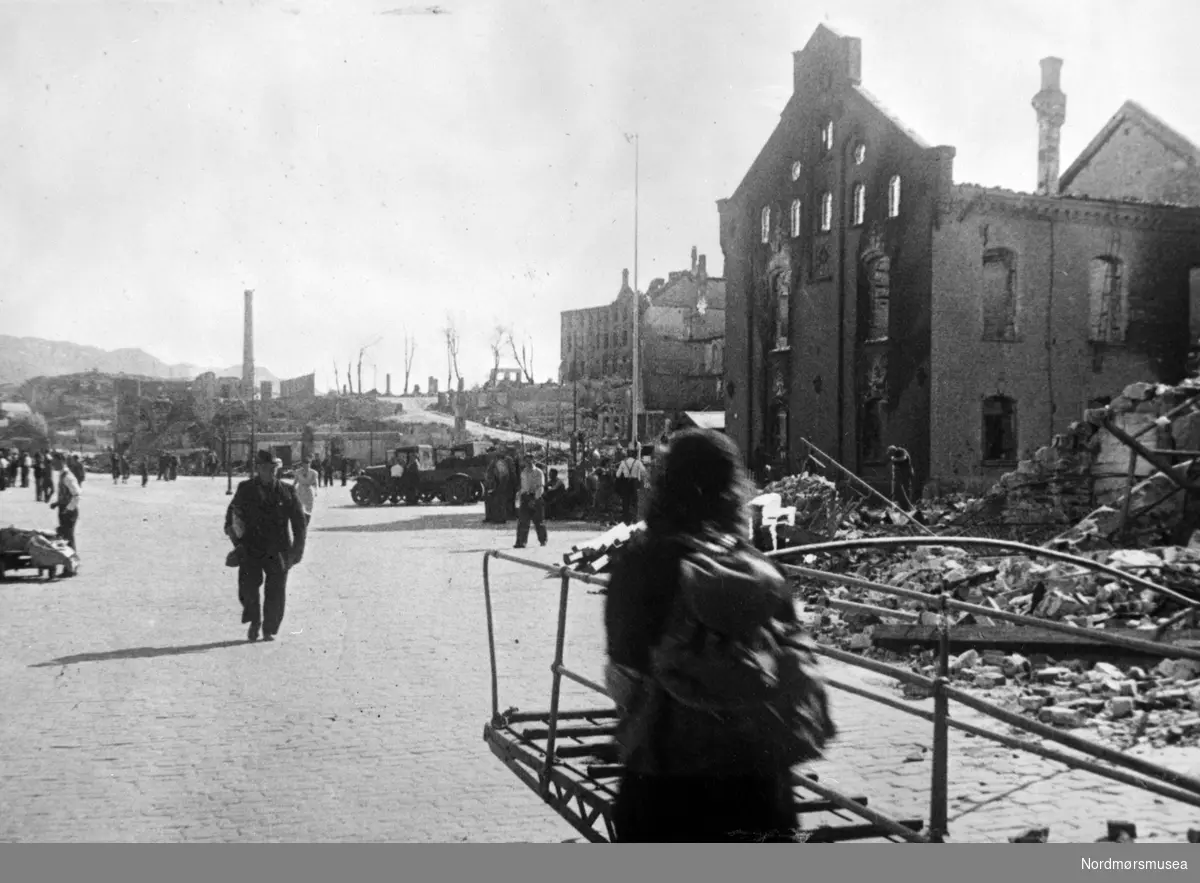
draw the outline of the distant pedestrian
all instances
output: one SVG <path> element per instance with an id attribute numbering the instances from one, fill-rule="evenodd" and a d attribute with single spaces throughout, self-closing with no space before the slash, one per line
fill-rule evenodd
<path id="1" fill-rule="evenodd" d="M 75 531 L 79 516 L 79 502 L 81 494 L 80 484 L 69 463 L 64 464 L 61 459 L 61 455 L 56 455 L 55 468 L 59 475 L 58 493 L 57 500 L 50 503 L 50 507 L 57 510 L 59 523 L 57 535 L 68 543 L 73 551 L 78 551 L 76 542 Z"/>
<path id="2" fill-rule="evenodd" d="M 249 624 L 247 639 L 256 642 L 261 627 L 263 640 L 273 640 L 284 617 L 288 571 L 302 561 L 306 540 L 306 522 L 303 509 L 294 489 L 278 479 L 279 463 L 269 451 L 259 450 L 255 462 L 256 476 L 240 482 L 225 515 L 225 530 L 235 547 L 226 563 L 238 566 L 238 589 L 243 611 L 242 624 Z M 259 587 L 265 587 L 260 606 Z"/>
<path id="3" fill-rule="evenodd" d="M 346 486 L 348 478 L 348 474 L 350 466 L 350 460 L 343 456 L 341 459 L 341 486 Z"/>
<path id="4" fill-rule="evenodd" d="M 54 492 L 56 478 L 55 473 L 55 468 L 62 468 L 61 464 L 56 467 L 50 452 L 45 452 L 43 459 L 42 488 L 42 495 L 40 501 L 50 502 Z"/>
<path id="5" fill-rule="evenodd" d="M 36 502 L 41 502 L 45 501 L 45 472 L 49 469 L 42 451 L 38 451 L 34 454 L 32 467 Z"/>
<path id="6" fill-rule="evenodd" d="M 319 455 L 318 455 L 313 458 L 312 465 L 313 470 L 316 472 L 318 484 L 318 487 L 324 487 L 324 480 L 323 463 Z"/>
<path id="7" fill-rule="evenodd" d="M 296 494 L 304 511 L 306 529 L 310 522 L 315 500 L 315 488 L 318 482 L 318 473 L 306 461 L 302 461 L 295 472 L 295 488 Z"/>
<path id="8" fill-rule="evenodd" d="M 638 505 L 639 493 L 647 481 L 647 474 L 644 466 L 638 458 L 634 447 L 630 447 L 627 452 L 627 456 L 618 467 L 615 480 L 615 488 L 622 502 L 622 522 L 627 525 L 633 524 L 638 514 Z"/>
<path id="9" fill-rule="evenodd" d="M 130 476 L 130 465 L 129 460 L 126 454 L 122 453 L 119 458 L 120 464 L 122 484 L 127 484 Z"/>
<path id="10" fill-rule="evenodd" d="M 323 465 L 324 466 L 325 482 L 326 486 L 332 486 L 334 478 L 334 459 L 331 453 L 326 456 Z"/>
<path id="11" fill-rule="evenodd" d="M 111 472 L 114 486 L 118 483 L 120 476 L 120 463 L 119 456 L 114 450 L 110 455 L 110 460 Z"/>
<path id="12" fill-rule="evenodd" d="M 143 488 L 148 485 L 149 469 L 148 456 L 143 455 L 140 460 L 140 464 L 141 484 Z"/>
<path id="13" fill-rule="evenodd" d="M 173 481 L 177 480 L 178 473 L 180 462 L 178 455 L 172 454 L 169 458 L 169 480 Z"/>
<path id="14" fill-rule="evenodd" d="M 82 463 L 78 454 L 73 453 L 69 455 L 66 466 L 72 474 L 73 474 L 80 485 L 85 481 L 86 473 Z"/>
<path id="15" fill-rule="evenodd" d="M 531 521 L 533 522 L 540 545 L 545 546 L 547 542 L 547 532 L 544 521 L 544 505 L 545 475 L 530 456 L 521 467 L 517 499 L 518 515 L 517 536 L 514 548 L 522 548 L 526 546 Z"/>
<path id="16" fill-rule="evenodd" d="M 20 479 L 22 488 L 28 488 L 29 476 L 32 463 L 28 452 L 21 453 L 20 468 Z"/>

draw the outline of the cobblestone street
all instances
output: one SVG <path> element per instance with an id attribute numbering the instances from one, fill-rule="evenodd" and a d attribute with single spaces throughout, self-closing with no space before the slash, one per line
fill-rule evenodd
<path id="1" fill-rule="evenodd" d="M 286 616 L 277 643 L 248 644 L 236 599 L 235 572 L 222 566 L 229 545 L 220 531 L 227 498 L 224 477 L 114 486 L 104 475 L 88 475 L 77 535 L 83 564 L 80 577 L 50 583 L 20 578 L 0 585 L 0 675 L 4 684 L 0 737 L 0 839 L 8 841 L 564 841 L 579 836 L 493 757 L 481 736 L 491 700 L 480 560 L 485 549 L 510 549 L 514 530 L 482 524 L 482 507 L 358 508 L 344 487 L 320 488 L 306 558 L 290 577 Z M 1109 817 L 1136 821 L 1140 837 L 1179 840 L 1200 814 L 1044 761 L 951 733 L 951 833 L 954 840 L 1003 840 L 1028 826 L 1050 824 L 1052 840 L 1096 840 Z M 931 743 L 931 725 L 841 693 L 833 694 L 843 737 L 817 772 L 895 816 L 927 816 L 930 760 L 904 761 Z M 546 708 L 559 582 L 516 565 L 493 562 L 502 707 Z M 603 598 L 580 585 L 571 607 L 567 663 L 594 677 L 600 674 Z M 0 524 L 52 529 L 55 513 L 21 488 L 0 493 Z M 523 554 L 555 564 L 570 545 L 598 530 L 550 523 L 550 544 Z M 1195 751 L 1157 757 L 1179 770 L 1200 771 Z M 885 690 L 880 678 L 838 665 L 837 677 Z M 574 705 L 592 704 L 579 687 Z"/>

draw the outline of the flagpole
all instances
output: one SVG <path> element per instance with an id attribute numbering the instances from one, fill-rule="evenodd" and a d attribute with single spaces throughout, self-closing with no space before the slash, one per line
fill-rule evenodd
<path id="1" fill-rule="evenodd" d="M 640 154 L 639 133 L 634 133 L 633 138 L 635 149 L 634 261 L 633 312 L 631 406 L 631 421 L 630 436 L 631 444 L 636 445 L 638 437 L 638 409 L 640 394 L 640 298 L 638 284 L 639 208 Z"/>

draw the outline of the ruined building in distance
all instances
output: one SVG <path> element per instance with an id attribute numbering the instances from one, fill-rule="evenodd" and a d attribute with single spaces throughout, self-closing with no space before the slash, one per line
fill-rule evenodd
<path id="1" fill-rule="evenodd" d="M 1037 192 L 1024 193 L 953 182 L 954 147 L 928 145 L 883 108 L 861 85 L 861 42 L 821 25 L 794 59 L 794 90 L 777 126 L 733 195 L 718 202 L 727 304 L 724 381 L 727 430 L 749 459 L 758 451 L 793 469 L 805 439 L 872 481 L 887 486 L 887 446 L 903 446 L 912 456 L 918 492 L 985 487 L 1072 422 L 1098 397 L 1116 395 L 1131 381 L 1178 381 L 1200 332 L 1200 179 L 1197 148 L 1134 103 L 1126 103 L 1060 178 L 1058 143 L 1066 112 L 1059 58 L 1041 60 L 1041 87 L 1033 101 L 1039 135 Z"/>

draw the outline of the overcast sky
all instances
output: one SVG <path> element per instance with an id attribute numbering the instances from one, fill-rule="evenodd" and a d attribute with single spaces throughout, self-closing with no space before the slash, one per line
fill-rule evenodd
<path id="1" fill-rule="evenodd" d="M 460 367 L 469 384 L 486 379 L 491 328 L 503 322 L 532 337 L 537 379 L 557 375 L 559 310 L 607 303 L 619 289 L 622 268 L 633 268 L 634 152 L 623 133 L 641 134 L 639 286 L 688 265 L 692 245 L 707 254 L 710 273 L 721 272 L 716 200 L 731 194 L 776 123 L 791 90 L 791 56 L 823 21 L 863 40 L 863 85 L 929 142 L 956 146 L 955 180 L 1029 190 L 1036 184 L 1036 124 L 1030 100 L 1039 87 L 1039 58 L 1060 55 L 1068 106 L 1062 145 L 1064 169 L 1126 98 L 1138 100 L 1189 138 L 1200 141 L 1200 54 L 1195 47 L 1200 5 L 1192 0 L 864 0 L 846 3 L 755 0 L 440 0 L 445 14 L 416 14 L 430 4 L 391 0 L 198 0 L 134 3 L 0 2 L 0 332 L 104 347 L 139 347 L 164 360 L 226 367 L 241 360 L 242 290 L 255 288 L 256 361 L 283 378 L 315 371 L 319 389 L 365 345 L 382 338 L 364 359 L 364 385 L 402 384 L 404 328 L 418 340 L 412 381 L 448 376 L 441 329 L 452 314 L 461 334 Z"/>

